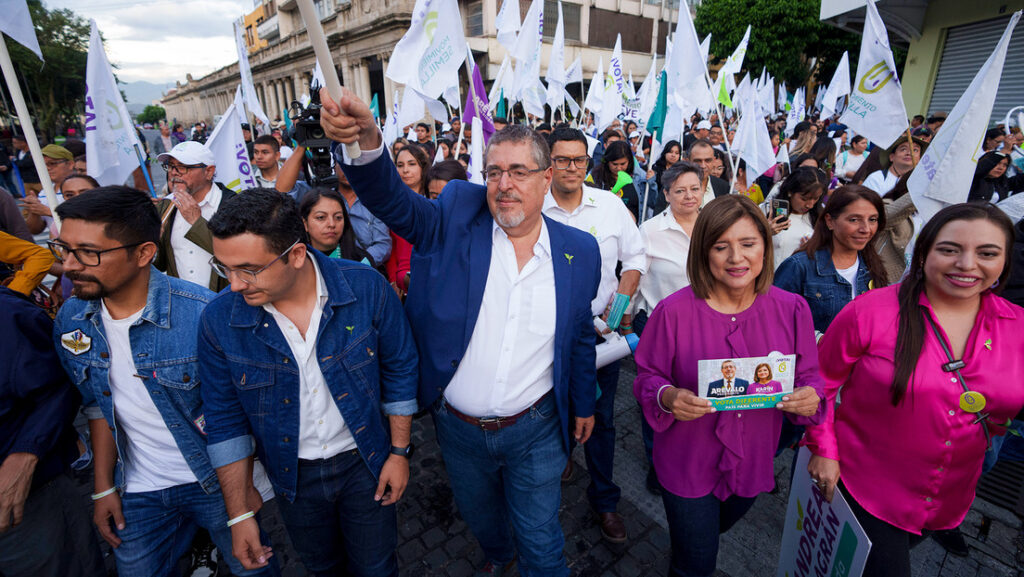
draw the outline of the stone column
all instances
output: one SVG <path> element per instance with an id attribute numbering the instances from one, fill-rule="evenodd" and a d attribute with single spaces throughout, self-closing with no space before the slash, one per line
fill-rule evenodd
<path id="1" fill-rule="evenodd" d="M 380 58 L 382 62 L 382 69 L 384 89 L 382 115 L 385 119 L 391 114 L 394 104 L 394 95 L 395 87 L 394 82 L 387 77 L 386 74 L 389 62 L 389 55 L 381 54 Z"/>
<path id="2" fill-rule="evenodd" d="M 358 66 L 358 70 L 359 74 L 358 78 L 362 88 L 364 101 L 369 105 L 372 98 L 372 90 L 370 80 L 368 62 L 364 59 L 360 59 Z"/>
<path id="3" fill-rule="evenodd" d="M 280 116 L 283 120 L 283 112 L 285 108 L 285 98 L 282 80 L 278 79 L 274 81 L 275 94 L 277 101 L 277 110 L 275 116 Z"/>

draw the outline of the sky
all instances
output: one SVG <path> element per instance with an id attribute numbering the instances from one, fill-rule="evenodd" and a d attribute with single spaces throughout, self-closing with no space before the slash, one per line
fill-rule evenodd
<path id="1" fill-rule="evenodd" d="M 43 0 L 47 8 L 69 8 L 85 19 L 94 19 L 104 37 L 108 58 L 117 69 L 116 74 L 122 82 L 147 81 L 157 83 L 185 82 L 186 72 L 197 78 L 236 61 L 237 54 L 233 38 L 232 22 L 254 9 L 252 0 Z"/>

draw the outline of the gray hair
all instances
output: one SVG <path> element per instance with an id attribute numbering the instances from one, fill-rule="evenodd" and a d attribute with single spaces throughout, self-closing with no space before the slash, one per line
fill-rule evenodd
<path id="1" fill-rule="evenodd" d="M 696 175 L 700 181 L 703 181 L 703 170 L 697 165 L 686 161 L 680 160 L 675 163 L 664 171 L 661 177 L 660 185 L 663 191 L 668 191 L 677 180 L 683 175 L 688 173 L 692 173 Z"/>
<path id="2" fill-rule="evenodd" d="M 540 169 L 548 169 L 551 164 L 549 145 L 542 135 L 526 125 L 516 124 L 510 124 L 492 135 L 484 152 L 485 166 L 490 149 L 494 146 L 512 143 L 525 143 L 529 145 L 534 160 Z"/>

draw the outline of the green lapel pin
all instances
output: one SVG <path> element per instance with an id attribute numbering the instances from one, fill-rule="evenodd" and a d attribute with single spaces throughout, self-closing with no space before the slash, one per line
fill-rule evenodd
<path id="1" fill-rule="evenodd" d="M 563 253 L 566 258 L 569 264 L 571 265 L 572 259 L 575 257 L 572 255 L 567 253 Z"/>
<path id="2" fill-rule="evenodd" d="M 347 329 L 350 334 L 351 334 L 354 329 L 354 326 L 346 326 L 345 328 Z"/>
<path id="3" fill-rule="evenodd" d="M 992 339 L 987 339 L 984 344 L 985 348 L 988 350 L 992 350 Z"/>

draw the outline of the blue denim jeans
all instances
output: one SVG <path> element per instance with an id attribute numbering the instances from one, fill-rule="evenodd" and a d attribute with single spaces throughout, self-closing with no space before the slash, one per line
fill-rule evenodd
<path id="1" fill-rule="evenodd" d="M 374 498 L 378 482 L 355 449 L 321 460 L 299 460 L 295 502 L 279 499 L 279 507 L 291 540 L 303 563 L 311 575 L 322 576 L 350 575 L 354 577 L 397 577 L 397 523 L 395 505 L 381 506 Z"/>
<path id="2" fill-rule="evenodd" d="M 567 462 L 567 454 L 562 440 L 558 413 L 553 396 L 549 395 L 512 425 L 495 431 L 484 431 L 452 415 L 441 400 L 435 404 L 433 412 L 438 439 L 458 509 L 481 546 L 487 560 L 496 564 L 507 564 L 519 553 L 519 572 L 523 577 L 546 576 L 561 577 L 570 575 L 563 552 L 564 538 L 558 515 L 561 495 L 560 476 Z"/>
<path id="3" fill-rule="evenodd" d="M 669 526 L 672 551 L 669 577 L 710 577 L 715 572 L 719 545 L 719 535 L 729 530 L 754 504 L 756 497 L 746 498 L 733 495 L 722 502 L 712 494 L 698 498 L 683 498 L 663 489 L 662 496 Z"/>
<path id="4" fill-rule="evenodd" d="M 122 497 L 122 510 L 125 521 L 125 530 L 115 531 L 122 542 L 114 551 L 119 577 L 153 577 L 177 575 L 177 560 L 189 550 L 198 527 L 202 527 L 208 531 L 222 558 L 227 561 L 233 574 L 241 576 L 276 576 L 280 574 L 276 558 L 271 558 L 269 565 L 263 569 L 246 571 L 232 554 L 231 531 L 226 525 L 228 518 L 221 492 L 207 494 L 197 482 L 149 492 L 125 493 Z M 262 542 L 269 543 L 265 535 Z"/>
<path id="5" fill-rule="evenodd" d="M 599 513 L 615 512 L 621 495 L 621 488 L 613 482 L 613 471 L 615 448 L 614 403 L 620 372 L 620 361 L 616 361 L 597 370 L 597 383 L 600 393 L 595 405 L 595 425 L 591 436 L 584 446 L 585 457 L 591 481 L 587 490 L 588 499 L 593 509 Z M 574 447 L 575 441 L 571 439 L 570 444 Z"/>

